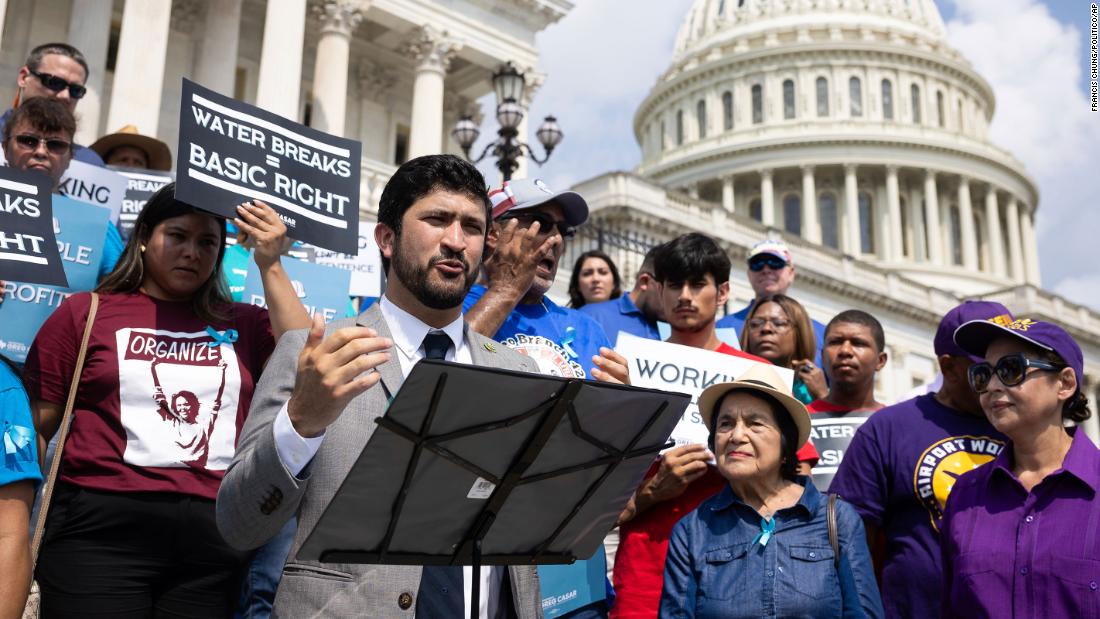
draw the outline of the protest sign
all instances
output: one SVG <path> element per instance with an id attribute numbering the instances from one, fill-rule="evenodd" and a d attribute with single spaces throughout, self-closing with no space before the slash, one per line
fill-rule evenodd
<path id="1" fill-rule="evenodd" d="M 237 217 L 236 206 L 246 200 L 259 199 L 273 206 L 286 225 L 291 238 L 352 255 L 357 251 L 361 154 L 360 142 L 325 134 L 258 108 L 218 94 L 185 79 L 183 83 L 178 150 L 176 197 L 182 201 L 229 218 Z"/>
<path id="2" fill-rule="evenodd" d="M 96 285 L 110 212 L 106 209 L 69 199 L 63 196 L 54 195 L 52 202 L 54 216 L 53 228 L 68 287 L 45 286 L 5 280 L 2 290 L 3 302 L 0 306 L 0 352 L 19 363 L 23 363 L 35 336 L 42 324 L 63 300 L 75 292 L 92 290 Z"/>
<path id="3" fill-rule="evenodd" d="M 74 159 L 70 163 L 61 181 L 59 191 L 70 198 L 110 210 L 110 221 L 118 223 L 123 200 L 127 190 L 127 180 L 119 173 L 106 168 L 85 163 Z"/>
<path id="4" fill-rule="evenodd" d="M 381 297 L 381 256 L 374 237 L 375 222 L 360 222 L 358 236 L 358 254 L 339 253 L 320 247 L 308 247 L 306 261 L 351 271 L 351 280 L 350 295 L 364 297 Z"/>
<path id="5" fill-rule="evenodd" d="M 0 281 L 13 280 L 30 283 L 63 286 L 67 284 L 54 232 L 53 217 L 49 180 L 47 176 L 31 172 L 25 172 L 4 166 L 0 168 Z"/>
<path id="6" fill-rule="evenodd" d="M 351 274 L 346 270 L 314 264 L 284 257 L 282 264 L 300 300 L 310 315 L 320 313 L 326 322 L 346 315 L 349 303 L 348 292 Z M 260 274 L 255 261 L 249 260 L 243 295 L 243 302 L 266 307 L 266 302 Z"/>
<path id="7" fill-rule="evenodd" d="M 722 353 L 642 338 L 621 331 L 614 349 L 628 360 L 631 382 L 634 386 L 691 394 L 692 401 L 671 435 L 677 446 L 688 444 L 707 444 L 708 432 L 698 411 L 697 398 L 708 387 L 717 383 L 733 381 L 751 367 L 759 362 Z M 767 364 L 777 372 L 788 389 L 792 387 L 794 375 L 792 370 Z"/>
<path id="8" fill-rule="evenodd" d="M 169 172 L 123 168 L 111 168 L 126 179 L 127 187 L 122 201 L 118 224 L 119 231 L 123 239 L 128 239 L 133 229 L 136 219 L 150 197 L 164 186 L 172 181 L 172 176 Z"/>
<path id="9" fill-rule="evenodd" d="M 542 610 L 545 618 L 559 617 L 594 602 L 606 599 L 606 561 L 604 548 L 600 547 L 594 556 L 587 560 L 579 561 L 569 565 L 546 565 L 538 566 Z"/>

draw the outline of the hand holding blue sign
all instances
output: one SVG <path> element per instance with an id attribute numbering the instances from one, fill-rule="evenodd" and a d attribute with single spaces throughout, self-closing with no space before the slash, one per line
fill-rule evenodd
<path id="1" fill-rule="evenodd" d="M 238 229 L 238 243 L 248 249 L 253 249 L 255 262 L 262 268 L 272 265 L 290 248 L 294 241 L 287 236 L 287 228 L 273 208 L 265 203 L 258 201 L 241 203 L 237 208 L 240 216 L 232 220 Z"/>

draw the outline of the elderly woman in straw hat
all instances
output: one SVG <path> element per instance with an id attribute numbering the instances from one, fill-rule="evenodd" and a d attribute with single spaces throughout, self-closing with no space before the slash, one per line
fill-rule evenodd
<path id="1" fill-rule="evenodd" d="M 116 132 L 102 137 L 88 147 L 99 154 L 107 165 L 122 168 L 170 171 L 172 166 L 172 157 L 168 145 L 155 138 L 140 134 L 135 125 L 126 125 Z"/>
<path id="2" fill-rule="evenodd" d="M 821 495 L 807 478 L 796 474 L 798 448 L 807 441 L 811 425 L 805 406 L 793 397 L 774 369 L 759 364 L 734 381 L 715 385 L 703 391 L 698 402 L 718 469 L 729 485 L 682 519 L 674 528 L 669 544 L 660 609 L 660 617 L 881 617 L 883 612 L 861 521 L 853 508 L 837 499 Z"/>

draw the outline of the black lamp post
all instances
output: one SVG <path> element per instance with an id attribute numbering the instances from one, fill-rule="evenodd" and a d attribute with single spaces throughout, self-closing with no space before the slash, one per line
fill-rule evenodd
<path id="1" fill-rule="evenodd" d="M 546 162 L 554 149 L 562 141 L 563 133 L 554 116 L 547 116 L 535 133 L 546 154 L 540 159 L 529 145 L 518 140 L 518 128 L 524 117 L 524 110 L 518 102 L 522 100 L 525 87 L 524 75 L 515 68 L 511 62 L 507 62 L 493 74 L 492 81 L 497 100 L 496 116 L 499 124 L 498 139 L 489 144 L 476 159 L 470 159 L 470 149 L 481 133 L 479 128 L 469 115 L 463 116 L 455 125 L 450 133 L 463 150 L 466 158 L 474 163 L 480 162 L 491 152 L 497 159 L 497 166 L 506 182 L 518 167 L 518 159 L 526 152 L 534 162 L 540 165 Z"/>

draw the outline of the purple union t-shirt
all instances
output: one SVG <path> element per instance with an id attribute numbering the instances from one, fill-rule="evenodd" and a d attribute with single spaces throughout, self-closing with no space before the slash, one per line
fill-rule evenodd
<path id="1" fill-rule="evenodd" d="M 931 393 L 883 409 L 872 415 L 857 431 L 829 488 L 853 505 L 863 519 L 885 533 L 887 549 L 881 580 L 882 597 L 887 617 L 938 617 L 940 612 L 941 557 L 938 531 L 946 500 L 958 476 L 992 460 L 1003 448 L 1006 440 L 984 418 L 956 411 L 940 404 Z"/>

